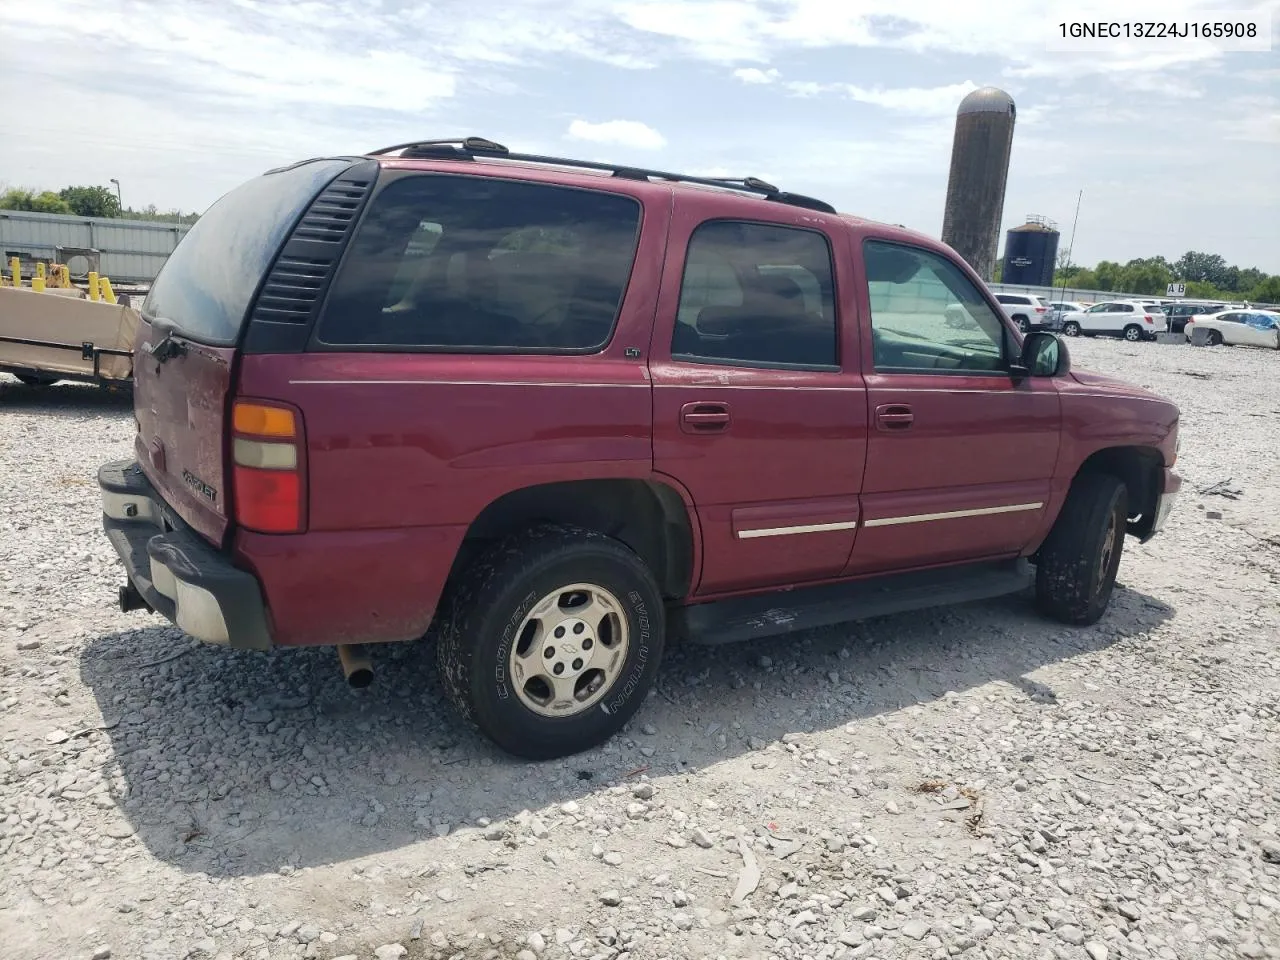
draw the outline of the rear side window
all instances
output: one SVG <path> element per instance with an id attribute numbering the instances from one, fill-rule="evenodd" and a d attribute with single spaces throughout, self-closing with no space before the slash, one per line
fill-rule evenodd
<path id="1" fill-rule="evenodd" d="M 673 358 L 688 362 L 765 367 L 834 367 L 838 366 L 834 282 L 830 249 L 826 237 L 815 231 L 769 224 L 711 220 L 695 229 L 689 244 L 671 349 Z"/>
<path id="2" fill-rule="evenodd" d="M 318 339 L 328 346 L 392 349 L 491 352 L 586 352 L 600 349 L 609 341 L 632 267 L 641 217 L 639 202 L 621 195 L 526 182 L 452 175 L 417 175 L 393 181 L 374 198 L 334 282 L 319 326 Z"/>
<path id="3" fill-rule="evenodd" d="M 236 343 L 251 299 L 292 226 L 323 187 L 352 164 L 350 160 L 325 160 L 308 162 L 255 178 L 217 200 L 179 243 L 155 279 L 141 310 L 147 319 L 172 322 L 178 332 L 196 341 L 216 345 L 228 345 Z"/>

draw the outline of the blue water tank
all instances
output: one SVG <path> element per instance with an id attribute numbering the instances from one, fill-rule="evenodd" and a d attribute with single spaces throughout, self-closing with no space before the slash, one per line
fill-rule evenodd
<path id="1" fill-rule="evenodd" d="M 1001 280 L 1005 284 L 1033 286 L 1052 286 L 1060 235 L 1053 221 L 1043 217 L 1029 216 L 1025 224 L 1011 229 L 1007 232 Z"/>

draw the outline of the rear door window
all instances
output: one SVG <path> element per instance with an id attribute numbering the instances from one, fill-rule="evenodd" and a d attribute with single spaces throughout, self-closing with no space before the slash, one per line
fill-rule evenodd
<path id="1" fill-rule="evenodd" d="M 317 340 L 333 348 L 491 352 L 589 352 L 602 348 L 610 338 L 631 271 L 642 216 L 637 200 L 616 194 L 535 183 L 454 175 L 417 175 L 394 180 L 375 196 L 336 278 L 319 325 Z"/>
<path id="2" fill-rule="evenodd" d="M 219 199 L 201 216 L 165 262 L 143 303 L 142 314 L 149 320 L 159 319 L 172 323 L 178 333 L 202 343 L 225 346 L 236 344 L 250 301 L 288 233 L 316 195 L 341 172 L 352 166 L 351 160 L 316 160 L 275 171 L 249 181 Z"/>
<path id="3" fill-rule="evenodd" d="M 831 253 L 826 236 L 814 231 L 778 225 L 712 220 L 697 227 L 690 240 L 671 350 L 673 358 L 687 362 L 776 367 L 834 368 L 838 366 L 835 299 Z"/>

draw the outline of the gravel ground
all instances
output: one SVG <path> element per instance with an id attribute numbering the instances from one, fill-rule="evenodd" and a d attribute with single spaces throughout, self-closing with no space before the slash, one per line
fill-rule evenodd
<path id="1" fill-rule="evenodd" d="M 1152 387 L 1182 405 L 1184 497 L 1163 536 L 1142 547 L 1129 540 L 1112 609 L 1097 627 L 1071 630 L 1038 619 L 1023 596 L 742 647 L 673 650 L 656 693 L 626 733 L 604 748 L 559 763 L 522 764 L 497 753 L 445 708 L 431 658 L 419 644 L 381 652 L 374 688 L 347 690 L 331 650 L 247 655 L 195 645 L 152 617 L 112 609 L 120 572 L 102 534 L 94 472 L 100 462 L 129 455 L 132 423 L 127 404 L 79 386 L 36 391 L 0 377 L 0 953 L 7 958 L 510 958 L 1122 958 L 1280 957 L 1280 671 L 1275 654 L 1280 608 L 1280 355 L 1259 350 L 1072 342 L 1078 364 Z"/>

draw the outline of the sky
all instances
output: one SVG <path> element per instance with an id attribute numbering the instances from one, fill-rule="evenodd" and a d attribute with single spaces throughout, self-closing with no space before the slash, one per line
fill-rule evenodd
<path id="1" fill-rule="evenodd" d="M 1155 51 L 1119 47 L 1080 53 L 1050 42 L 1062 8 L 1029 0 L 611 0 L 62 0 L 0 0 L 0 185 L 49 188 L 120 180 L 125 205 L 203 210 L 223 192 L 273 166 L 312 156 L 357 153 L 413 139 L 481 135 L 516 149 L 719 176 L 751 175 L 828 201 L 843 211 L 940 235 L 956 106 L 970 90 L 992 84 L 1012 94 L 1018 109 L 1004 213 L 1005 230 L 1035 213 L 1059 221 L 1066 247 L 1079 191 L 1084 190 L 1072 260 L 1082 264 L 1201 250 L 1280 274 L 1280 51 L 1226 51 L 1190 41 Z M 1075 0 L 1069 19 L 1200 20 L 1225 4 L 1174 0 Z M 1226 9 L 1267 12 L 1280 34 L 1280 1 L 1237 0 Z"/>

